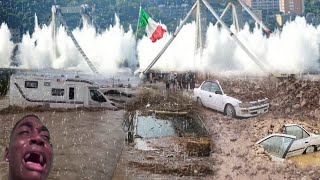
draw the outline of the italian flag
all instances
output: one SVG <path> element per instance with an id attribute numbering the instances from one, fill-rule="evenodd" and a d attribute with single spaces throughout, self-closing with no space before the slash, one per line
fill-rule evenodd
<path id="1" fill-rule="evenodd" d="M 156 42 L 158 40 L 162 38 L 164 33 L 167 32 L 161 25 L 157 23 L 142 9 L 140 11 L 139 27 L 145 27 L 145 30 L 148 36 L 152 42 Z"/>

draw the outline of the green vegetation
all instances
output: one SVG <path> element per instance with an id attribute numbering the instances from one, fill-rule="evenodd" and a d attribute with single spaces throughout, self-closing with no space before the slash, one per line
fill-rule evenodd
<path id="1" fill-rule="evenodd" d="M 320 1 L 318 0 L 305 0 L 305 13 L 313 13 L 319 16 L 320 16 Z"/>
<path id="2" fill-rule="evenodd" d="M 21 32 L 25 32 L 27 31 L 32 32 L 34 28 L 34 15 L 37 15 L 39 24 L 47 24 L 50 22 L 51 8 L 54 3 L 62 7 L 67 6 L 78 6 L 82 4 L 87 4 L 92 7 L 96 7 L 94 15 L 95 21 L 100 28 L 104 29 L 115 23 L 115 14 L 118 15 L 125 29 L 129 29 L 130 24 L 135 31 L 137 23 L 140 4 L 150 15 L 150 16 L 156 20 L 166 24 L 170 31 L 175 29 L 180 20 L 185 16 L 187 11 L 191 8 L 191 5 L 194 0 L 174 0 L 176 1 L 168 0 L 103 0 L 105 1 L 97 0 L 39 0 L 35 1 L 23 0 L 0 0 L 0 23 L 5 22 L 8 24 L 9 28 L 20 28 Z M 65 15 L 66 17 L 67 24 L 72 28 L 79 26 L 80 18 L 78 13 L 73 15 Z M 187 4 L 185 11 L 180 9 L 167 9 L 168 6 L 176 7 L 182 4 Z M 161 9 L 158 5 L 166 5 Z M 179 12 L 183 14 L 177 14 Z"/>

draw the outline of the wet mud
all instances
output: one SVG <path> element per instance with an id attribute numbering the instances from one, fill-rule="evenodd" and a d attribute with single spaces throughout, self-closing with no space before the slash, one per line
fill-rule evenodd
<path id="1" fill-rule="evenodd" d="M 294 163 L 303 168 L 308 168 L 310 166 L 320 166 L 320 151 L 312 153 L 307 154 L 305 154 L 298 156 L 290 157 L 289 160 L 290 160 Z"/>
<path id="2" fill-rule="evenodd" d="M 135 142 L 131 144 L 127 144 L 123 152 L 115 173 L 114 179 L 152 179 L 156 178 L 167 179 L 178 178 L 185 179 L 192 178 L 200 179 L 207 178 L 214 174 L 216 170 L 213 165 L 215 161 L 210 157 L 212 144 L 210 136 L 203 124 L 203 122 L 197 117 L 195 112 L 197 108 L 192 100 L 184 97 L 183 93 L 179 92 L 163 91 L 160 87 L 154 86 L 149 88 L 145 88 L 137 97 L 137 101 L 133 102 L 131 106 L 127 106 L 130 115 L 137 113 L 139 114 L 136 120 L 136 135 Z"/>
<path id="3" fill-rule="evenodd" d="M 176 92 L 171 92 L 176 98 L 170 96 L 162 88 L 151 86 L 151 91 L 155 91 L 155 93 L 146 92 L 139 96 L 142 98 L 132 106 L 128 108 L 134 110 L 145 107 L 146 111 L 157 109 L 176 112 L 183 111 L 189 111 L 193 113 L 199 113 L 210 134 L 212 145 L 212 150 L 209 159 L 201 159 L 197 164 L 211 167 L 212 173 L 202 174 L 202 176 L 196 176 L 192 173 L 178 174 L 171 173 L 166 174 L 162 169 L 164 165 L 168 165 L 172 161 L 177 163 L 176 167 L 185 168 L 177 157 L 169 149 L 178 149 L 175 141 L 160 138 L 155 140 L 156 144 L 151 139 L 145 142 L 153 147 L 159 147 L 159 144 L 167 144 L 164 148 L 160 148 L 160 152 L 138 150 L 133 147 L 127 146 L 120 159 L 116 173 L 120 175 L 113 178 L 118 179 L 156 179 L 160 178 L 165 179 L 179 178 L 184 179 L 316 179 L 320 177 L 319 165 L 315 162 L 308 165 L 308 167 L 302 166 L 299 160 L 290 159 L 279 162 L 272 161 L 271 156 L 261 147 L 255 144 L 258 140 L 272 133 L 282 133 L 282 128 L 284 124 L 290 124 L 295 123 L 301 125 L 311 132 L 319 134 L 320 130 L 318 123 L 319 117 L 315 115 L 309 115 L 310 110 L 314 112 L 320 107 L 314 103 L 315 99 L 318 101 L 318 94 L 314 97 L 309 96 L 313 91 L 303 96 L 296 96 L 292 89 L 285 87 L 292 82 L 295 86 L 317 88 L 316 82 L 308 81 L 275 81 L 273 85 L 269 88 L 270 92 L 262 88 L 263 81 L 258 81 L 262 84 L 257 84 L 254 80 L 232 82 L 225 87 L 231 91 L 235 84 L 238 86 L 243 98 L 247 98 L 245 93 L 253 93 L 252 98 L 259 97 L 254 95 L 255 88 L 261 89 L 260 95 L 264 97 L 268 96 L 271 102 L 271 107 L 269 112 L 256 117 L 240 119 L 226 117 L 222 113 L 199 106 L 189 102 L 187 96 L 182 97 Z M 306 101 L 304 105 L 297 108 L 291 107 L 296 103 Z M 184 158 L 194 159 L 194 157 L 188 156 L 187 151 L 184 149 L 179 152 L 184 152 Z M 290 107 L 292 113 L 285 112 L 286 106 Z M 275 98 L 280 101 L 280 104 L 273 104 Z M 278 84 L 279 88 L 271 91 L 270 89 Z M 244 83 L 246 86 L 239 86 Z M 303 90 L 298 88 L 296 91 Z M 286 94 L 282 97 L 280 94 Z M 151 96 L 155 94 L 158 96 Z"/>
<path id="4" fill-rule="evenodd" d="M 124 110 L 115 111 L 105 110 L 89 111 L 85 110 L 65 111 L 36 111 L 32 109 L 20 111 L 3 110 L 0 114 L 1 128 L 0 145 L 1 151 L 8 142 L 8 135 L 15 122 L 24 115 L 32 113 L 37 115 L 45 122 L 52 134 L 54 147 L 54 166 L 49 179 L 180 179 L 277 179 L 318 179 L 320 176 L 318 152 L 291 158 L 281 162 L 274 162 L 264 149 L 254 144 L 260 139 L 271 133 L 281 133 L 283 125 L 293 123 L 301 125 L 309 131 L 320 135 L 320 109 L 319 83 L 314 81 L 294 80 L 271 81 L 261 80 L 235 80 L 225 79 L 219 81 L 229 94 L 239 95 L 246 101 L 260 97 L 268 97 L 271 102 L 270 112 L 256 117 L 245 119 L 238 119 L 226 117 L 222 113 L 199 106 L 190 99 L 190 92 L 165 91 L 165 84 L 153 84 L 146 86 L 135 95 L 136 101 L 127 101 L 127 99 L 120 99 L 117 103 L 122 104 Z M 209 132 L 210 148 L 209 156 L 202 156 L 195 153 L 196 145 L 192 145 L 195 139 L 189 138 L 182 139 L 177 137 L 149 138 L 143 142 L 154 150 L 138 150 L 134 145 L 125 143 L 125 135 L 121 126 L 127 114 L 140 109 L 143 116 L 152 113 L 169 111 L 174 113 L 187 112 L 193 114 L 199 114 Z M 0 179 L 6 179 L 7 165 L 1 158 L 0 163 Z M 3 150 L 0 154 L 3 157 Z"/>
<path id="5" fill-rule="evenodd" d="M 276 133 L 282 133 L 282 128 L 284 124 L 290 124 L 295 123 L 301 125 L 311 132 L 318 133 L 320 128 L 316 120 L 307 118 L 303 119 L 297 118 L 279 118 L 271 112 L 257 117 L 246 119 L 239 119 L 229 118 L 217 112 L 204 108 L 202 111 L 204 115 L 204 120 L 207 127 L 212 134 L 212 139 L 215 143 L 213 150 L 212 157 L 216 159 L 218 165 L 217 168 L 219 169 L 214 177 L 216 179 L 299 179 L 304 178 L 309 179 L 320 178 L 319 164 L 310 162 L 308 168 L 305 166 L 298 166 L 302 162 L 298 159 L 290 160 L 286 160 L 283 162 L 277 162 L 273 161 L 269 154 L 262 148 L 255 144 L 258 140 L 269 134 Z M 313 156 L 311 152 L 309 155 Z"/>
<path id="6" fill-rule="evenodd" d="M 179 176 L 201 176 L 205 174 L 212 174 L 213 172 L 213 170 L 209 167 L 202 164 L 198 165 L 194 165 L 190 164 L 186 165 L 179 165 L 179 167 L 175 166 L 170 166 L 162 164 L 152 164 L 146 163 L 136 162 L 130 161 L 132 162 L 129 162 L 128 166 L 132 166 L 135 168 L 136 168 L 158 174 L 171 174 Z"/>
<path id="7" fill-rule="evenodd" d="M 161 138 L 144 140 L 148 146 L 153 148 L 153 150 L 140 150 L 135 147 L 128 145 L 125 148 L 123 152 L 114 175 L 113 179 L 160 179 L 187 179 L 191 178 L 196 179 L 205 179 L 216 173 L 216 169 L 214 168 L 215 160 L 210 156 L 197 156 L 188 154 L 187 147 L 187 141 L 197 141 L 194 139 L 175 137 L 165 137 Z"/>

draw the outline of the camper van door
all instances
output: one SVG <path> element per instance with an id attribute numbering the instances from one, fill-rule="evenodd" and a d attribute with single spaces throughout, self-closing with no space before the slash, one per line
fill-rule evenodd
<path id="1" fill-rule="evenodd" d="M 75 96 L 76 90 L 75 86 L 70 85 L 66 87 L 66 101 L 70 103 L 71 104 L 76 105 L 76 102 L 78 102 L 78 100 Z"/>

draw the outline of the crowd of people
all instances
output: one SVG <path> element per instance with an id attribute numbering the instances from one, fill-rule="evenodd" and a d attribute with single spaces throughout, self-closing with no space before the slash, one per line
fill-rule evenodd
<path id="1" fill-rule="evenodd" d="M 165 73 L 155 73 L 149 72 L 147 75 L 147 80 L 151 83 L 162 82 L 166 85 L 166 89 L 175 91 L 178 90 L 191 90 L 195 88 L 196 78 L 196 74 L 192 72 L 187 72 L 179 73 L 175 72 Z"/>

